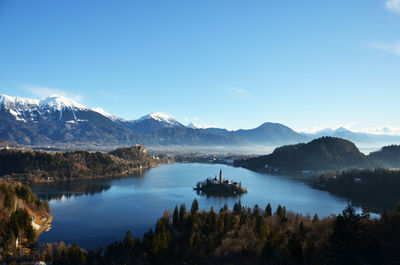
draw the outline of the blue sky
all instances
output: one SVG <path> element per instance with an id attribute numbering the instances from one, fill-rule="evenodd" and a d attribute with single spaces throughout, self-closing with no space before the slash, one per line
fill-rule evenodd
<path id="1" fill-rule="evenodd" d="M 239 1 L 233 0 L 169 1 L 15 1 L 1 0 L 0 5 L 0 93 L 15 96 L 39 98 L 54 93 L 68 96 L 90 107 L 101 107 L 113 114 L 128 119 L 134 119 L 154 111 L 164 112 L 184 123 L 192 121 L 205 125 L 214 125 L 231 129 L 255 127 L 266 121 L 279 122 L 298 130 L 312 130 L 343 125 L 354 130 L 379 130 L 386 126 L 400 134 L 400 0 L 274 1 Z"/>

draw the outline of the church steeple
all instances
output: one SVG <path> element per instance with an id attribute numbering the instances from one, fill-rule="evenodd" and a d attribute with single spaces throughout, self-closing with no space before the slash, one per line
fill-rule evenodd
<path id="1" fill-rule="evenodd" d="M 222 169 L 220 169 L 219 177 L 220 179 L 220 183 L 223 183 L 223 178 Z"/>

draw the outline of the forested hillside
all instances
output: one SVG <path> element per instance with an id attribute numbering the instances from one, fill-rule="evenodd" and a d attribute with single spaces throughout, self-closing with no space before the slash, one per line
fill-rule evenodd
<path id="1" fill-rule="evenodd" d="M 386 209 L 391 209 L 399 205 L 400 205 L 400 170 L 378 169 L 353 169 L 337 172 L 329 172 L 318 176 L 316 183 L 317 187 L 331 192 L 335 194 L 344 196 L 353 200 L 354 203 L 367 207 L 376 212 L 382 212 Z"/>
<path id="2" fill-rule="evenodd" d="M 379 162 L 386 167 L 395 168 L 400 168 L 400 145 L 391 145 L 387 146 L 383 146 L 381 150 L 374 152 L 370 153 L 368 156 L 372 159 Z"/>
<path id="3" fill-rule="evenodd" d="M 143 146 L 139 145 L 133 147 L 117 149 L 109 153 L 80 151 L 70 152 L 52 152 L 24 150 L 8 150 L 4 149 L 0 150 L 0 175 L 9 178 L 16 179 L 24 183 L 53 180 L 60 180 L 82 178 L 98 177 L 129 174 L 128 173 L 141 168 L 147 168 L 155 165 L 161 162 L 155 160 L 147 154 Z"/>
<path id="4" fill-rule="evenodd" d="M 3 180 L 0 180 L 0 261 L 2 256 L 6 254 L 13 254 L 17 249 L 16 240 L 18 239 L 20 246 L 22 243 L 29 244 L 34 242 L 37 235 L 31 224 L 31 218 L 34 217 L 38 219 L 48 217 L 49 207 L 48 202 L 39 200 L 31 191 L 28 187 L 20 184 L 7 182 Z"/>

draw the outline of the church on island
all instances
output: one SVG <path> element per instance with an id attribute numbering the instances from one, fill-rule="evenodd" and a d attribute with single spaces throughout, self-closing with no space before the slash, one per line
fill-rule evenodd
<path id="1" fill-rule="evenodd" d="M 197 183 L 195 188 L 194 189 L 194 190 L 205 193 L 205 194 L 210 195 L 238 195 L 243 193 L 247 193 L 247 191 L 243 186 L 242 188 L 241 182 L 234 182 L 227 179 L 224 180 L 222 170 L 220 170 L 218 179 L 216 175 L 214 178 L 208 178 L 204 181 L 200 182 Z"/>

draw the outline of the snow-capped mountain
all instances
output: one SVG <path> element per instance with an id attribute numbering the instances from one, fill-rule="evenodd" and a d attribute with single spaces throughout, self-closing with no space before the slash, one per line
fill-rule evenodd
<path id="1" fill-rule="evenodd" d="M 43 108 L 52 109 L 50 110 L 56 111 L 54 110 L 61 111 L 67 109 L 72 109 L 70 110 L 78 109 L 85 110 L 89 109 L 86 106 L 79 104 L 75 102 L 70 99 L 63 96 L 52 95 L 52 96 L 47 97 L 38 101 L 40 107 Z"/>
<path id="2" fill-rule="evenodd" d="M 155 112 L 144 116 L 136 120 L 128 121 L 117 117 L 105 111 L 101 108 L 90 108 L 61 96 L 52 96 L 39 100 L 2 95 L 0 99 L 0 138 L 14 143 L 39 145 L 60 143 L 65 144 L 80 144 L 109 145 L 117 144 L 124 145 L 139 143 L 150 145 L 220 145 L 273 144 L 273 140 L 282 143 L 291 143 L 298 139 L 295 132 L 283 125 L 271 124 L 268 130 L 259 128 L 251 130 L 228 131 L 224 129 L 210 128 L 200 128 L 193 123 L 190 129 L 170 116 L 160 112 Z M 278 137 L 273 132 L 280 131 Z M 286 132 L 293 133 L 290 135 Z"/>
<path id="3" fill-rule="evenodd" d="M 0 98 L 0 110 L 11 113 L 10 114 L 17 120 L 25 122 L 31 121 L 50 120 L 63 120 L 63 114 L 66 113 L 66 117 L 71 119 L 73 121 L 79 121 L 76 115 L 76 111 L 88 111 L 89 109 L 83 105 L 77 103 L 69 99 L 62 96 L 50 96 L 43 99 L 39 100 L 1 95 Z"/>
<path id="4" fill-rule="evenodd" d="M 159 112 L 154 112 L 140 118 L 136 120 L 131 121 L 131 123 L 135 123 L 151 119 L 169 124 L 172 126 L 181 125 L 180 123 L 170 116 L 166 114 Z"/>
<path id="5" fill-rule="evenodd" d="M 166 128 L 173 128 L 175 127 L 180 128 L 185 126 L 170 116 L 160 112 L 154 112 L 144 116 L 136 120 L 126 122 L 127 127 L 131 129 L 136 133 L 144 134 L 146 133 L 150 133 Z"/>
<path id="6" fill-rule="evenodd" d="M 1 95 L 0 98 L 0 111 L 6 112 L 7 111 L 17 120 L 26 122 L 26 119 L 30 119 L 34 118 L 35 112 L 38 111 L 39 105 L 39 100 L 28 99 L 26 98 L 12 97 L 5 95 Z"/>
<path id="7" fill-rule="evenodd" d="M 111 143 L 125 141 L 132 138 L 132 132 L 124 126 L 120 125 L 112 120 L 113 116 L 100 109 L 92 109 L 85 106 L 63 96 L 50 96 L 40 100 L 0 95 L 0 139 L 4 139 L 12 142 L 23 144 L 37 144 L 61 142 L 61 143 L 80 142 L 101 142 L 108 141 Z"/>
<path id="8" fill-rule="evenodd" d="M 128 121 L 124 119 L 116 116 L 105 111 L 103 108 L 99 107 L 92 107 L 91 110 L 100 114 L 116 122 L 123 123 Z"/>
<path id="9" fill-rule="evenodd" d="M 79 111 L 91 111 L 96 112 L 112 120 L 117 121 L 127 121 L 107 112 L 103 109 L 99 107 L 89 108 L 70 99 L 62 96 L 53 95 L 39 100 L 26 98 L 14 97 L 4 95 L 0 95 L 0 110 L 6 110 L 18 120 L 26 122 L 41 119 L 64 120 L 63 116 L 67 113 L 66 115 L 72 114 L 72 120 L 66 120 L 71 122 L 84 121 L 79 119 L 75 113 Z"/>
<path id="10" fill-rule="evenodd" d="M 206 128 L 193 123 L 185 126 L 172 117 L 160 112 L 155 112 L 144 116 L 136 120 L 128 121 L 113 115 L 100 108 L 90 108 L 65 97 L 61 96 L 52 96 L 41 99 L 32 99 L 0 95 L 0 140 L 4 140 L 12 143 L 38 145 L 71 145 L 79 146 L 130 145 L 139 143 L 151 146 L 172 145 L 208 145 L 221 146 L 244 145 L 263 145 L 273 146 L 303 142 L 323 136 L 332 136 L 346 139 L 355 142 L 369 143 L 373 142 L 400 143 L 400 136 L 384 135 L 376 135 L 353 132 L 344 128 L 323 130 L 314 134 L 297 133 L 288 127 L 278 123 L 265 123 L 255 129 L 230 131 L 222 128 Z"/>

